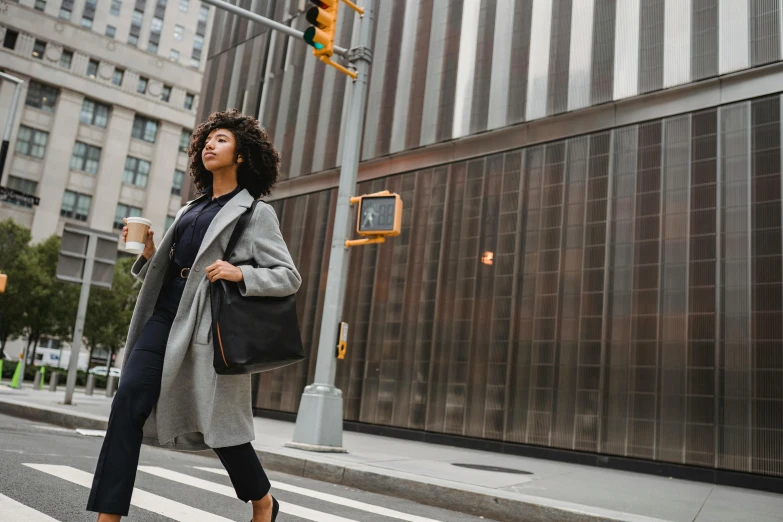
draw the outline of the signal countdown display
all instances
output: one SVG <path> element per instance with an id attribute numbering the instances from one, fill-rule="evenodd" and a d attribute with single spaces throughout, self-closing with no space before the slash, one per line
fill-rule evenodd
<path id="1" fill-rule="evenodd" d="M 399 235 L 401 226 L 402 214 L 402 202 L 400 198 L 397 194 L 391 194 L 380 196 L 363 196 L 359 205 L 357 224 L 357 232 L 361 235 L 367 236 L 371 235 L 375 236 L 382 235 L 394 236 Z"/>

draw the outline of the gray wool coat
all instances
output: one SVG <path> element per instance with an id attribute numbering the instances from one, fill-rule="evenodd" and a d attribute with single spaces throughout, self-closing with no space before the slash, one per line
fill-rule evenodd
<path id="1" fill-rule="evenodd" d="M 239 217 L 251 206 L 253 199 L 247 190 L 242 190 L 224 205 L 210 224 L 193 265 L 169 336 L 164 359 L 160 397 L 144 427 L 144 444 L 183 450 L 199 450 L 240 445 L 255 439 L 252 417 L 250 375 L 217 376 L 212 365 L 213 355 L 209 282 L 205 274 L 205 268 L 223 257 L 230 236 Z M 295 267 L 281 233 L 276 215 L 271 206 L 259 201 L 245 231 L 229 261 L 254 259 L 259 268 L 240 266 L 244 279 L 240 284 L 240 291 L 246 296 L 284 296 L 296 293 L 302 280 Z M 154 255 L 148 262 L 141 256 L 132 267 L 132 274 L 143 281 L 130 325 L 123 365 L 127 360 L 148 319 L 152 314 L 169 265 L 169 252 L 172 245 L 175 226 L 170 226 Z M 176 216 L 175 223 L 191 205 L 191 200 Z"/>

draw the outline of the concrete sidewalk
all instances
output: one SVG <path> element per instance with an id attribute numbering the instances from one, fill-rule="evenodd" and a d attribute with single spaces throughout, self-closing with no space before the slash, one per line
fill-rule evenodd
<path id="1" fill-rule="evenodd" d="M 769 493 L 530 458 L 505 455 L 345 431 L 343 443 L 349 454 L 319 454 L 283 447 L 293 435 L 293 423 L 255 417 L 256 439 L 253 443 L 266 468 L 473 514 L 502 522 L 570 521 L 685 522 L 764 522 L 783 521 L 783 496 Z M 105 429 L 111 401 L 101 392 L 89 397 L 77 389 L 72 406 L 61 405 L 65 392 L 32 391 L 31 387 L 16 391 L 4 385 L 0 387 L 0 413 L 72 428 Z M 455 465 L 502 467 L 508 471 L 484 471 Z"/>

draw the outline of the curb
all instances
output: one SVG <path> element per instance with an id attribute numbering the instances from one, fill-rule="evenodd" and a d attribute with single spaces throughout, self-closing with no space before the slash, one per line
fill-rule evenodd
<path id="1" fill-rule="evenodd" d="M 414 475 L 389 470 L 384 474 L 371 467 L 362 464 L 346 465 L 322 462 L 280 452 L 256 449 L 257 454 L 266 469 L 379 494 L 401 498 L 427 505 L 460 512 L 502 522 L 667 522 L 659 519 L 527 495 L 514 495 L 490 489 L 468 485 L 458 488 L 451 484 L 433 479 L 427 483 Z M 12 416 L 73 429 L 79 428 L 105 430 L 108 424 L 108 418 L 94 415 L 65 412 L 59 409 L 31 405 L 8 399 L 0 399 L 0 414 Z"/>

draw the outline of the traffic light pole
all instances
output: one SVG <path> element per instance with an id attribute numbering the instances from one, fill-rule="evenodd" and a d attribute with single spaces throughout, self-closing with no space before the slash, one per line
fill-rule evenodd
<path id="1" fill-rule="evenodd" d="M 368 78 L 372 55 L 370 50 L 372 35 L 375 0 L 366 0 L 363 17 L 360 22 L 359 46 L 349 52 L 347 58 L 354 65 L 357 75 L 351 86 L 348 112 L 342 128 L 344 144 L 325 295 L 314 382 L 304 389 L 297 417 L 293 440 L 286 446 L 315 451 L 345 452 L 342 446 L 343 420 L 343 403 L 342 392 L 334 386 L 336 370 L 336 350 L 339 325 L 342 315 L 347 276 L 348 252 L 345 242 L 349 239 L 352 212 L 350 199 L 354 194 L 356 186 L 363 125 L 365 116 Z"/>
<path id="2" fill-rule="evenodd" d="M 202 2 L 227 11 L 255 22 L 272 29 L 283 33 L 289 36 L 303 40 L 303 32 L 281 23 L 275 21 L 229 3 L 224 0 L 202 0 Z M 347 56 L 349 50 L 334 45 L 333 49 L 335 54 L 342 56 Z"/>
<path id="3" fill-rule="evenodd" d="M 0 72 L 0 79 L 12 82 L 16 84 L 8 114 L 2 142 L 0 146 L 0 181 L 3 175 L 11 136 L 13 130 L 18 103 L 24 81 L 13 76 Z"/>

